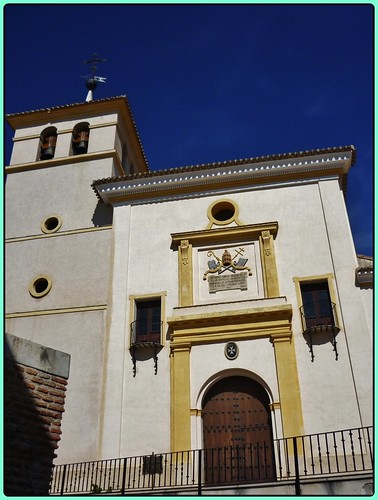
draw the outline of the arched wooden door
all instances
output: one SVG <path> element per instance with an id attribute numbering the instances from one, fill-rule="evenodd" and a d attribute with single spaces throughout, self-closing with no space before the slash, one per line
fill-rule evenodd
<path id="1" fill-rule="evenodd" d="M 205 470 L 206 482 L 214 484 L 271 480 L 275 480 L 275 472 L 271 417 L 269 405 L 269 398 L 264 388 L 257 382 L 249 378 L 238 376 L 233 376 L 220 381 L 210 388 L 203 401 L 203 426 L 205 457 Z"/>

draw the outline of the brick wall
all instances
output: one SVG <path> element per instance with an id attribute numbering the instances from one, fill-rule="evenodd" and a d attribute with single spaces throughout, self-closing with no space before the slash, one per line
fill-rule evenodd
<path id="1" fill-rule="evenodd" d="M 61 422 L 64 410 L 64 405 L 67 386 L 68 369 L 63 370 L 52 361 L 57 352 L 40 345 L 11 336 L 7 335 L 7 340 L 12 339 L 7 345 L 4 367 L 4 491 L 5 495 L 37 495 L 42 496 L 48 494 L 52 465 L 61 435 Z M 69 367 L 69 356 L 61 352 L 64 359 Z M 46 364 L 46 354 L 49 360 Z"/>

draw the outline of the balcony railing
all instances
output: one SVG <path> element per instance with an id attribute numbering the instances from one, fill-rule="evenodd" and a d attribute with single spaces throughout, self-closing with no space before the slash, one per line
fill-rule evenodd
<path id="1" fill-rule="evenodd" d="M 136 372 L 136 351 L 140 349 L 153 349 L 154 369 L 156 375 L 157 372 L 157 367 L 158 359 L 157 355 L 158 351 L 162 346 L 162 329 L 163 321 L 153 321 L 143 318 L 133 321 L 130 326 L 131 332 L 130 352 L 133 364 L 133 375 L 135 378 Z"/>
<path id="2" fill-rule="evenodd" d="M 145 494 L 152 491 L 195 489 L 198 494 L 206 487 L 273 482 L 294 481 L 296 493 L 300 493 L 300 483 L 303 478 L 346 475 L 362 472 L 373 472 L 373 456 L 372 427 L 366 427 L 288 438 L 239 446 L 157 454 L 54 466 L 49 494 L 56 495 L 89 494 Z"/>
<path id="3" fill-rule="evenodd" d="M 131 323 L 131 345 L 141 347 L 152 347 L 156 345 L 161 345 L 161 339 L 162 321 L 158 321 L 136 320 Z"/>
<path id="4" fill-rule="evenodd" d="M 335 355 L 336 361 L 338 358 L 336 336 L 340 330 L 335 321 L 336 315 L 336 305 L 328 301 L 324 300 L 309 305 L 300 307 L 301 316 L 302 320 L 303 334 L 307 336 L 311 354 L 311 360 L 314 360 L 313 344 L 316 342 L 316 335 L 327 334 L 327 333 L 331 335 L 331 341 Z"/>

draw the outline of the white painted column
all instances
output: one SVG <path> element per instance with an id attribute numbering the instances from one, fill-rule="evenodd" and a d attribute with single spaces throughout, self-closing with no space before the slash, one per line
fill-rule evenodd
<path id="1" fill-rule="evenodd" d="M 114 207 L 113 229 L 114 249 L 113 269 L 110 276 L 108 307 L 104 352 L 104 359 L 102 389 L 102 398 L 100 420 L 99 457 L 103 459 L 120 457 L 123 388 L 125 356 L 129 355 L 127 343 L 126 329 L 127 297 L 127 287 L 131 214 L 131 207 L 127 205 Z"/>

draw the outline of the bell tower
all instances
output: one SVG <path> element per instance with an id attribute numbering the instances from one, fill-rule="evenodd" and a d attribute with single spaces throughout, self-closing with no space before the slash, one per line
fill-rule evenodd
<path id="1" fill-rule="evenodd" d="M 64 416 L 62 420 L 62 439 L 59 445 L 59 454 L 66 461 L 84 460 L 88 457 L 97 458 L 99 437 L 101 433 L 99 417 L 102 410 L 102 369 L 107 335 L 106 331 L 108 308 L 111 301 L 109 286 L 114 248 L 113 227 L 113 208 L 100 201 L 91 186 L 95 179 L 113 177 L 122 178 L 132 173 L 142 173 L 149 170 L 126 96 L 110 98 L 8 115 L 7 119 L 14 131 L 14 145 L 9 166 L 5 166 L 6 178 L 6 209 L 5 228 L 7 289 L 5 311 L 7 333 L 70 354 L 72 362 Z M 74 444 L 82 439 L 86 434 L 86 444 L 79 453 Z M 83 419 L 76 418 L 83 413 L 88 417 Z"/>
<path id="2" fill-rule="evenodd" d="M 92 227 L 98 225 L 98 202 L 90 185 L 94 179 L 123 176 L 148 171 L 148 167 L 127 99 L 122 96 L 108 99 L 87 101 L 82 103 L 8 115 L 7 119 L 14 131 L 14 144 L 9 167 L 5 168 L 7 179 L 6 197 L 12 199 L 12 203 L 7 203 L 6 225 L 7 237 L 21 237 L 40 233 L 41 221 L 50 213 L 58 213 L 62 218 L 62 230 L 69 230 Z M 71 190 L 75 193 L 80 192 L 80 196 L 73 197 L 69 194 Z"/>

